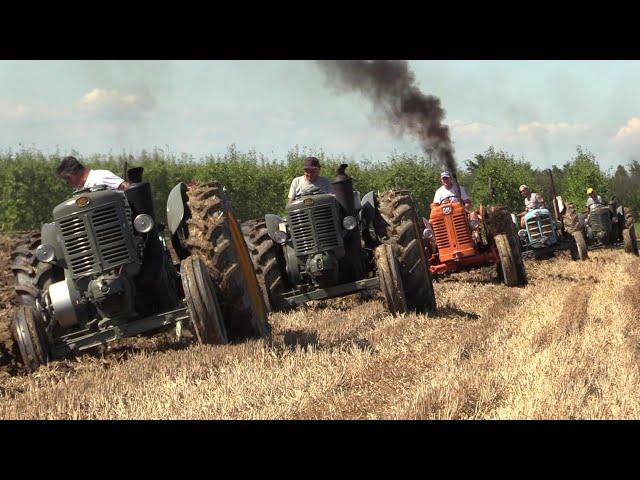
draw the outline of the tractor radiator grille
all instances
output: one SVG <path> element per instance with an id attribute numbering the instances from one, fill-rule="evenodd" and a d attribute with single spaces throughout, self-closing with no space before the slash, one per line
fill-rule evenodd
<path id="1" fill-rule="evenodd" d="M 334 214 L 331 205 L 323 205 L 316 208 L 296 211 L 289 214 L 289 220 L 293 239 L 294 247 L 298 255 L 304 255 L 332 249 L 341 246 L 339 233 L 336 229 L 334 221 Z"/>
<path id="2" fill-rule="evenodd" d="M 75 279 L 76 278 L 91 273 L 96 262 L 93 250 L 89 236 L 85 227 L 84 216 L 75 216 L 61 221 L 60 226 L 62 233 L 64 243 L 66 248 L 68 265 Z"/>
<path id="3" fill-rule="evenodd" d="M 124 219 L 119 214 L 119 209 L 114 205 L 108 205 L 91 211 L 79 213 L 60 221 L 60 226 L 64 243 L 66 250 L 68 263 L 74 279 L 97 272 L 104 271 L 134 261 L 127 242 L 127 231 L 130 212 L 124 212 Z M 92 240 L 91 230 L 96 241 Z M 123 228 L 122 219 L 126 222 Z"/>
<path id="4" fill-rule="evenodd" d="M 527 221 L 527 229 L 531 238 L 531 241 L 534 242 L 540 241 L 542 237 L 551 238 L 553 235 L 553 227 L 552 218 L 548 215 L 539 215 L 533 218 L 532 218 Z"/>
<path id="5" fill-rule="evenodd" d="M 431 223 L 434 233 L 436 244 L 440 250 L 454 246 L 466 244 L 471 242 L 471 236 L 464 211 L 460 211 L 451 215 L 447 215 L 441 218 L 436 219 Z M 453 231 L 455 231 L 455 238 L 449 238 L 449 234 L 447 228 L 447 222 L 453 222 Z"/>
<path id="6" fill-rule="evenodd" d="M 123 263 L 127 263 L 129 259 L 129 252 L 123 229 L 119 219 L 118 212 L 114 206 L 107 206 L 93 211 L 91 217 L 99 251 L 102 258 L 102 270 L 107 270 Z"/>
<path id="7" fill-rule="evenodd" d="M 466 215 L 464 211 L 460 210 L 452 215 L 457 239 L 457 245 L 467 244 L 471 242 L 471 236 L 467 221 Z"/>
<path id="8" fill-rule="evenodd" d="M 598 208 L 589 213 L 589 223 L 592 230 L 596 232 L 604 231 L 607 232 L 611 230 L 611 224 L 609 210 L 608 208 Z"/>
<path id="9" fill-rule="evenodd" d="M 434 235 L 437 247 L 440 249 L 449 248 L 450 246 L 449 239 L 445 222 L 445 218 L 438 218 L 438 219 L 430 223 L 434 232 Z"/>

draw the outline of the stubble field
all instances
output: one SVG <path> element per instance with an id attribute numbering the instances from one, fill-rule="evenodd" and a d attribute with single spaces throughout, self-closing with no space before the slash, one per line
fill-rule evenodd
<path id="1" fill-rule="evenodd" d="M 395 318 L 385 313 L 381 299 L 362 301 L 355 296 L 314 304 L 290 313 L 275 313 L 270 318 L 273 329 L 271 338 L 224 346 L 201 346 L 186 339 L 177 343 L 170 332 L 151 337 L 125 340 L 106 350 L 72 360 L 56 361 L 30 375 L 24 374 L 12 356 L 12 343 L 5 339 L 14 304 L 9 254 L 12 237 L 0 237 L 0 302 L 0 337 L 7 349 L 0 351 L 0 419 L 496 419 L 609 419 L 640 418 L 640 298 L 639 259 L 618 250 L 590 252 L 590 260 L 574 263 L 568 255 L 542 262 L 526 262 L 530 283 L 524 288 L 511 289 L 496 283 L 494 269 L 453 275 L 434 285 L 440 312 L 434 316 L 412 315 Z"/>

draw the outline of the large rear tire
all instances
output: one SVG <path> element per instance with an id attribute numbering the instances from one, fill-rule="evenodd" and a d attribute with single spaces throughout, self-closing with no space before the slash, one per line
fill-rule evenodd
<path id="1" fill-rule="evenodd" d="M 19 350 L 22 361 L 27 371 L 32 372 L 36 370 L 42 365 L 47 364 L 50 358 L 49 348 L 45 330 L 40 315 L 30 306 L 24 305 L 19 307 L 14 316 L 13 329 L 13 334 Z"/>
<path id="2" fill-rule="evenodd" d="M 635 233 L 634 229 L 625 228 L 622 233 L 624 244 L 624 248 L 625 252 L 638 256 L 639 254 Z"/>
<path id="3" fill-rule="evenodd" d="M 392 315 L 396 316 L 407 312 L 407 304 L 399 265 L 392 245 L 388 244 L 384 244 L 375 248 L 374 253 L 381 290 L 383 294 L 387 308 Z"/>
<path id="4" fill-rule="evenodd" d="M 247 245 L 258 281 L 265 301 L 270 311 L 279 311 L 288 309 L 289 305 L 284 299 L 283 295 L 286 291 L 286 276 L 283 272 L 281 267 L 284 263 L 284 255 L 281 247 L 272 240 L 267 230 L 266 223 L 262 218 L 244 221 L 241 226 L 245 241 Z"/>
<path id="5" fill-rule="evenodd" d="M 494 236 L 494 240 L 497 248 L 500 259 L 500 268 L 502 275 L 502 281 L 509 287 L 523 286 L 526 282 L 526 276 L 522 267 L 519 265 L 522 261 L 518 251 L 513 248 L 509 238 L 509 234 L 499 234 Z"/>
<path id="6" fill-rule="evenodd" d="M 64 278 L 63 270 L 50 263 L 40 262 L 35 255 L 36 248 L 41 245 L 41 232 L 33 232 L 20 239 L 11 254 L 12 262 L 11 268 L 15 278 L 15 284 L 14 288 L 16 293 L 20 298 L 21 304 L 35 307 L 36 300 L 43 292 L 47 291 L 50 285 L 56 281 Z"/>
<path id="7" fill-rule="evenodd" d="M 398 260 L 407 307 L 420 312 L 434 312 L 437 308 L 431 273 L 423 244 L 417 216 L 409 190 L 392 190 L 381 193 L 378 198 L 379 204 L 379 211 L 387 226 L 385 243 L 392 246 Z"/>
<path id="8" fill-rule="evenodd" d="M 215 291 L 208 269 L 200 258 L 190 256 L 180 262 L 181 279 L 190 316 L 190 323 L 199 342 L 205 344 L 224 344 L 229 343 L 224 322 Z"/>
<path id="9" fill-rule="evenodd" d="M 217 288 L 228 335 L 230 340 L 239 340 L 251 337 L 262 337 L 268 335 L 267 311 L 244 239 L 237 221 L 234 216 L 229 202 L 221 186 L 216 182 L 190 185 L 187 192 L 190 217 L 187 221 L 187 233 L 185 242 L 190 254 L 201 257 L 212 274 L 214 283 Z"/>
<path id="10" fill-rule="evenodd" d="M 571 232 L 572 237 L 573 235 L 574 243 L 571 248 L 571 254 L 573 260 L 586 260 L 588 257 L 588 250 L 587 245 L 584 234 L 581 230 Z"/>

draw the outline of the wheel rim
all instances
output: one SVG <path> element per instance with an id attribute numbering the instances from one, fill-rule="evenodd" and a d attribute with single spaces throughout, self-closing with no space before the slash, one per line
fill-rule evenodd
<path id="1" fill-rule="evenodd" d="M 45 363 L 49 360 L 48 350 L 43 338 L 39 338 L 42 330 L 37 323 L 39 321 L 35 316 L 33 309 L 29 306 L 22 306 L 17 310 L 14 320 L 14 330 L 15 336 L 23 362 L 27 370 L 31 372 L 35 371 L 39 366 Z"/>
<path id="2" fill-rule="evenodd" d="M 225 326 L 215 293 L 205 265 L 200 258 L 189 257 L 181 262 L 182 281 L 185 292 L 185 298 L 191 318 L 191 323 L 199 342 L 207 344 L 224 344 L 228 342 Z"/>

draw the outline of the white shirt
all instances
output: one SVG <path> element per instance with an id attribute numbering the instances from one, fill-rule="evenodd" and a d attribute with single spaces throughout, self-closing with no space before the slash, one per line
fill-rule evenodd
<path id="1" fill-rule="evenodd" d="M 530 197 L 524 199 L 525 209 L 527 212 L 536 209 L 543 208 L 544 201 L 541 196 L 537 193 L 531 193 Z"/>
<path id="2" fill-rule="evenodd" d="M 450 201 L 458 201 L 458 187 L 453 184 L 451 189 L 447 189 L 443 184 L 435 193 L 434 198 L 432 203 L 440 204 L 446 199 L 449 198 Z M 459 186 L 463 202 L 470 199 L 464 188 L 464 187 Z M 454 198 L 450 198 L 448 197 L 456 197 Z"/>
<path id="3" fill-rule="evenodd" d="M 293 199 L 308 192 L 318 189 L 323 193 L 329 193 L 333 194 L 334 190 L 330 180 L 325 177 L 319 177 L 313 182 L 308 182 L 303 175 L 293 179 L 288 196 L 289 199 Z"/>
<path id="4" fill-rule="evenodd" d="M 120 177 L 108 170 L 97 170 L 91 169 L 84 184 L 84 188 L 94 187 L 98 185 L 105 185 L 111 189 L 117 189 L 124 180 Z"/>
<path id="5" fill-rule="evenodd" d="M 597 195 L 597 203 L 590 195 L 587 201 L 586 205 L 589 209 L 589 211 L 593 210 L 596 208 L 600 206 L 604 206 L 603 203 L 601 195 Z"/>

